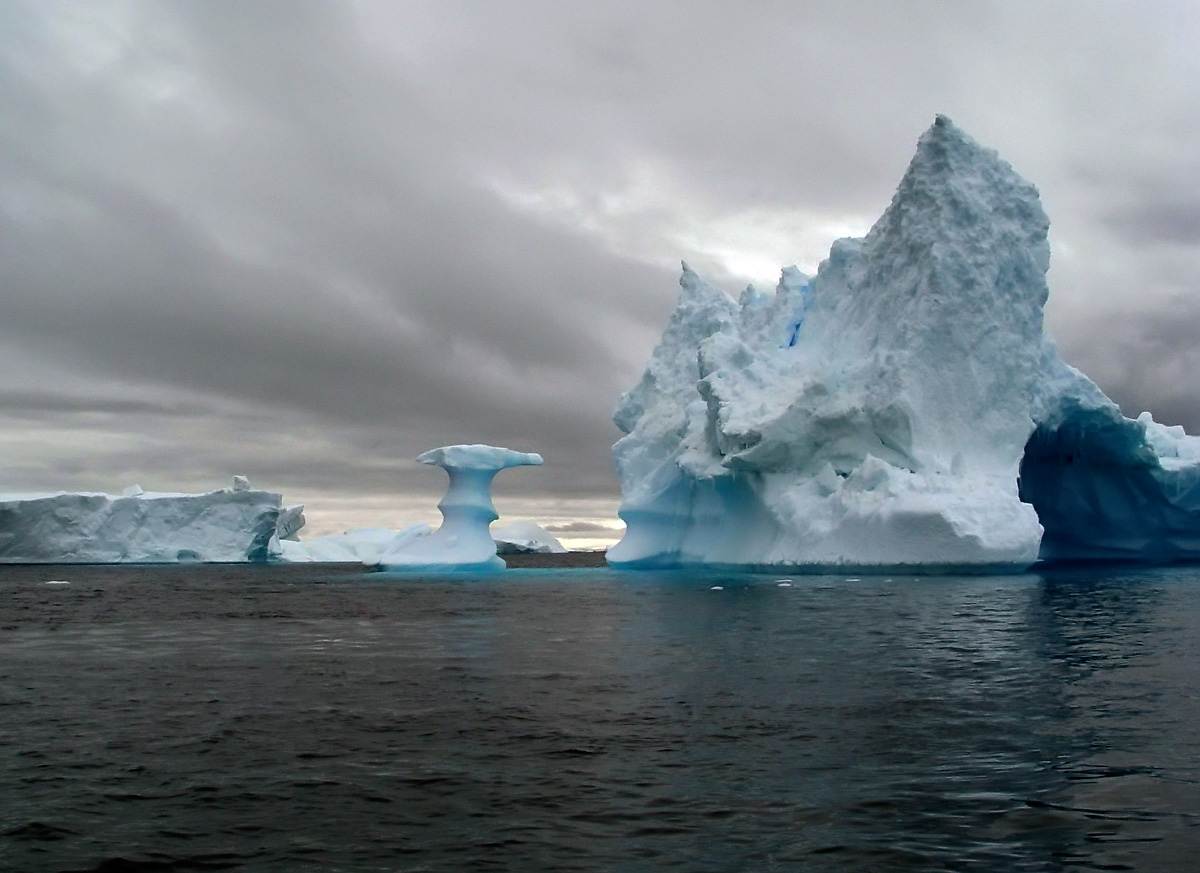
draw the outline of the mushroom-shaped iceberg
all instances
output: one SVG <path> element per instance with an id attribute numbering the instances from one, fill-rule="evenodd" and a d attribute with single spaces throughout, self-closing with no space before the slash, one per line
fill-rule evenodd
<path id="1" fill-rule="evenodd" d="M 489 530 L 491 522 L 498 518 L 491 496 L 491 482 L 500 470 L 511 467 L 543 464 L 540 454 L 518 452 L 509 449 L 485 445 L 455 445 L 430 450 L 417 457 L 417 462 L 443 467 L 449 476 L 448 490 L 438 505 L 444 521 L 437 531 L 410 539 L 398 547 L 383 554 L 378 562 L 382 568 L 405 570 L 424 569 L 484 571 L 505 569 L 506 564 L 497 556 L 496 547 Z"/>

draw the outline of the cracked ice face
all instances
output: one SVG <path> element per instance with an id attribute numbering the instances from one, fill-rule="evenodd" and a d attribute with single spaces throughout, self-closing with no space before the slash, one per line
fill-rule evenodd
<path id="1" fill-rule="evenodd" d="M 615 421 L 628 434 L 614 447 L 623 487 L 622 516 L 630 526 L 625 539 L 608 553 L 618 563 L 826 566 L 1027 565 L 1036 558 L 1041 529 L 1033 509 L 1019 500 L 1015 477 L 1032 424 L 1031 394 L 1039 372 L 1049 224 L 1035 190 L 1004 161 L 940 117 L 923 138 L 890 206 L 863 240 L 838 240 L 812 280 L 786 273 L 774 297 L 748 292 L 737 305 L 684 268 L 680 303 L 641 381 L 619 404 Z"/>

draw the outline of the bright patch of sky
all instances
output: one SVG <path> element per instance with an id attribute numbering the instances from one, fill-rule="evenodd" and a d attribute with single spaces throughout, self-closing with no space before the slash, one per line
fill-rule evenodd
<path id="1" fill-rule="evenodd" d="M 673 270 L 680 260 L 717 267 L 728 279 L 745 280 L 763 288 L 773 288 L 783 267 L 795 265 L 811 276 L 836 238 L 866 234 L 872 220 L 869 216 L 831 215 L 799 209 L 758 206 L 733 207 L 699 196 L 703 187 L 678 178 L 663 165 L 643 163 L 629 169 L 622 184 L 614 187 L 586 187 L 582 185 L 522 183 L 494 175 L 483 183 L 509 207 L 589 238 L 616 255 Z"/>

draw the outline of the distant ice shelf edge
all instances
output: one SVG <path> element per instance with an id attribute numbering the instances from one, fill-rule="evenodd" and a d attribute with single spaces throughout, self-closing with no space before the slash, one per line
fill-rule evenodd
<path id="1" fill-rule="evenodd" d="M 0 495 L 0 563 L 240 563 L 269 561 L 278 555 L 280 537 L 292 536 L 304 523 L 302 507 L 283 507 L 280 494 L 252 489 L 245 477 L 235 476 L 231 488 L 197 494 L 153 493 L 134 485 L 119 496 L 96 493 L 62 493 L 42 495 Z"/>
<path id="2" fill-rule="evenodd" d="M 703 567 L 756 570 L 970 572 L 1020 571 L 1040 560 L 1119 560 L 1157 563 L 1200 558 L 1200 439 L 1153 421 L 1148 412 L 1130 420 L 1082 373 L 1064 363 L 1042 325 L 1049 263 L 1048 226 L 1036 188 L 941 115 L 924 135 L 888 209 L 863 239 L 838 239 L 813 278 L 786 267 L 773 295 L 748 286 L 737 303 L 683 265 L 679 302 L 639 382 L 619 400 L 613 419 L 625 435 L 614 446 L 627 533 L 606 555 L 617 568 Z"/>

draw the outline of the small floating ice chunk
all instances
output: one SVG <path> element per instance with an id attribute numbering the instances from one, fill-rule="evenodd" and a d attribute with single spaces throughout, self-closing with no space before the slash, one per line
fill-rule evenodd
<path id="1" fill-rule="evenodd" d="M 46 580 L 44 584 L 51 586 L 66 586 L 70 584 L 70 582 L 66 580 Z"/>
<path id="2" fill-rule="evenodd" d="M 712 586 L 710 590 L 719 591 L 724 590 L 723 586 Z"/>
<path id="3" fill-rule="evenodd" d="M 776 583 L 778 587 L 791 587 L 793 583 L 789 580 L 780 580 Z"/>

